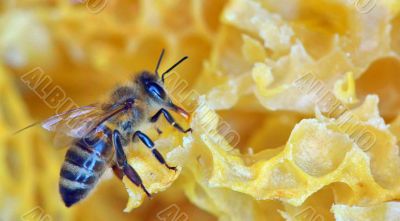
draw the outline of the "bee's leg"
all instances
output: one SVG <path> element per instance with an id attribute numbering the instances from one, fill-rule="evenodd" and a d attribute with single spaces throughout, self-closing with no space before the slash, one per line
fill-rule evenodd
<path id="1" fill-rule="evenodd" d="M 125 153 L 123 149 L 122 143 L 121 140 L 121 135 L 119 131 L 118 130 L 114 130 L 113 135 L 113 142 L 116 152 L 116 154 L 117 164 L 121 171 L 122 170 L 124 175 L 125 175 L 136 185 L 140 187 L 141 187 L 148 197 L 151 197 L 150 193 L 146 190 L 140 177 L 136 171 L 128 164 Z"/>
<path id="2" fill-rule="evenodd" d="M 186 129 L 186 130 L 181 127 L 175 120 L 172 116 L 166 109 L 162 108 L 155 114 L 155 115 L 150 118 L 150 121 L 154 123 L 155 122 L 158 120 L 161 115 L 162 114 L 163 114 L 167 121 L 173 126 L 181 132 L 186 133 L 190 132 L 193 130 L 190 128 Z"/>
<path id="3" fill-rule="evenodd" d="M 152 140 L 145 134 L 140 131 L 136 131 L 133 136 L 132 139 L 133 140 L 137 137 L 151 150 L 153 154 L 160 163 L 165 165 L 167 168 L 172 170 L 177 171 L 177 169 L 176 167 L 172 167 L 168 165 L 163 157 L 159 152 L 158 150 L 154 148 L 154 144 Z"/>
<path id="4" fill-rule="evenodd" d="M 116 177 L 117 176 L 121 181 L 124 175 L 124 172 L 123 171 L 117 164 L 113 164 L 112 167 L 112 169 Z"/>

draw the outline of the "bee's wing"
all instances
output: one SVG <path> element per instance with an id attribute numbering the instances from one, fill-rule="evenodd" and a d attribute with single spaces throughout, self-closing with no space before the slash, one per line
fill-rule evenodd
<path id="1" fill-rule="evenodd" d="M 100 105 L 91 105 L 71 110 L 54 116 L 49 118 L 42 123 L 42 127 L 50 131 L 54 131 L 54 142 L 55 146 L 60 147 L 64 147 L 70 144 L 74 139 L 79 138 L 85 137 L 89 133 L 95 131 L 99 125 L 105 121 L 111 116 L 121 111 L 122 109 L 114 108 L 106 111 L 102 109 Z"/>
<path id="2" fill-rule="evenodd" d="M 103 111 L 99 105 L 90 105 L 70 110 L 60 114 L 51 117 L 41 123 L 42 127 L 47 130 L 55 132 L 57 134 L 63 134 L 67 136 L 75 138 L 79 138 L 83 137 L 98 124 L 106 113 L 107 112 Z"/>

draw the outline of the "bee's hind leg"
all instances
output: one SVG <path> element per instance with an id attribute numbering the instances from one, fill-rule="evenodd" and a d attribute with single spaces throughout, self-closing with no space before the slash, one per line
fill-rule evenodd
<path id="1" fill-rule="evenodd" d="M 133 136 L 132 139 L 133 140 L 137 137 L 151 150 L 153 154 L 160 163 L 165 165 L 167 168 L 172 170 L 177 171 L 177 168 L 168 165 L 163 157 L 159 152 L 158 150 L 154 148 L 154 142 L 145 134 L 140 131 L 136 131 Z"/>
<path id="2" fill-rule="evenodd" d="M 151 195 L 144 186 L 142 181 L 140 177 L 136 171 L 128 164 L 125 153 L 123 149 L 122 143 L 121 140 L 121 135 L 119 131 L 118 130 L 114 130 L 113 135 L 113 142 L 116 152 L 117 166 L 118 164 L 119 169 L 123 171 L 123 174 L 127 176 L 134 184 L 140 187 L 141 187 L 148 197 L 151 197 Z"/>
<path id="3" fill-rule="evenodd" d="M 192 131 L 192 129 L 190 128 L 186 129 L 186 130 L 181 127 L 175 120 L 172 116 L 166 109 L 162 108 L 155 114 L 155 115 L 150 118 L 150 122 L 154 122 L 153 123 L 157 121 L 161 115 L 162 114 L 163 114 L 167 121 L 173 126 L 181 132 L 183 133 L 187 133 Z"/>

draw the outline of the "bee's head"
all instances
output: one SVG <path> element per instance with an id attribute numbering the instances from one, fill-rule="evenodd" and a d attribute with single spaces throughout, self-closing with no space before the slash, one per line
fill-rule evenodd
<path id="1" fill-rule="evenodd" d="M 158 69 L 164 53 L 164 50 L 163 50 L 158 61 L 156 68 L 155 73 L 147 72 L 149 71 L 144 71 L 135 78 L 135 82 L 140 85 L 143 93 L 150 105 L 156 108 L 164 108 L 176 112 L 185 118 L 189 120 L 189 114 L 185 110 L 178 106 L 173 103 L 172 100 L 165 89 L 164 84 L 164 80 L 166 75 L 174 68 L 188 57 L 183 58 L 162 74 L 160 76 L 158 73 Z"/>

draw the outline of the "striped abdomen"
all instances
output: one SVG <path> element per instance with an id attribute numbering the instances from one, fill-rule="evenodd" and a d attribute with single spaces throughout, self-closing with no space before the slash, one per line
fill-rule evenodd
<path id="1" fill-rule="evenodd" d="M 105 128 L 104 133 L 102 137 L 96 137 L 84 138 L 76 140 L 69 149 L 66 154 L 65 160 L 60 173 L 59 191 L 66 206 L 69 207 L 87 196 L 95 186 L 102 175 L 107 168 L 113 156 L 113 150 L 111 140 L 111 131 L 107 128 Z"/>

